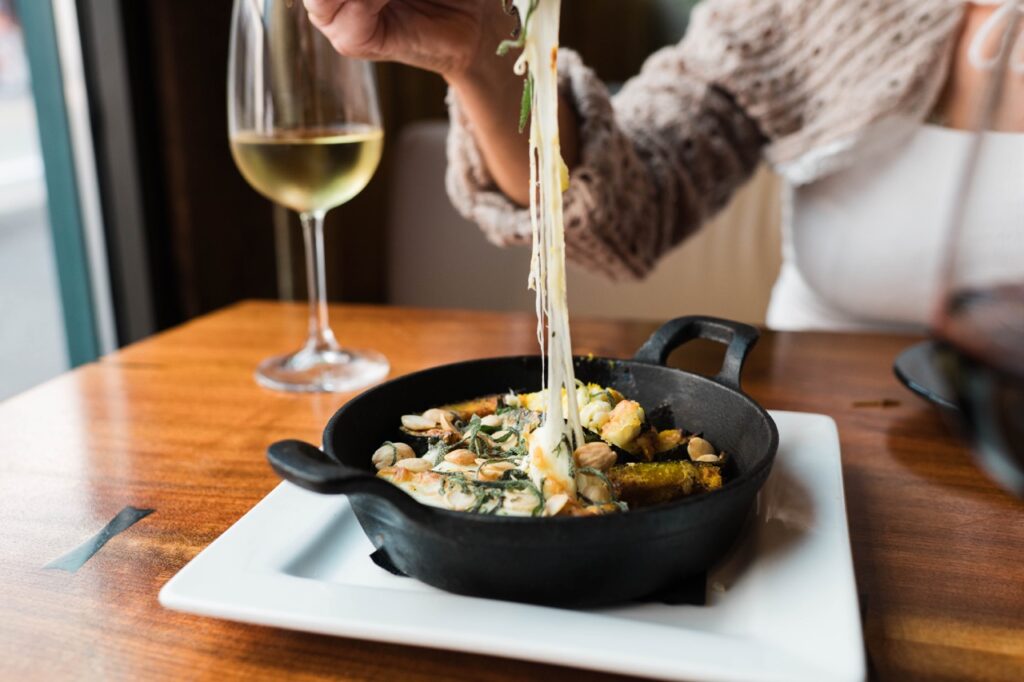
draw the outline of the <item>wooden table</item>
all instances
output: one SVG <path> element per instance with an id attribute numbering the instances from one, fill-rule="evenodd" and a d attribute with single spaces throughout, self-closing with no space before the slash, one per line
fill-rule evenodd
<path id="1" fill-rule="evenodd" d="M 253 302 L 241 304 L 182 326 L 62 376 L 0 406 L 0 679 L 290 678 L 295 679 L 563 679 L 569 672 L 560 668 L 486 657 L 330 638 L 191 616 L 164 610 L 156 600 L 160 586 L 279 483 L 264 461 L 264 446 L 285 436 L 313 440 L 346 395 L 283 396 L 255 386 L 251 370 L 263 356 L 295 346 L 305 331 L 305 306 Z M 870 667 L 882 679 L 1024 679 L 1024 504 L 999 491 L 974 468 L 964 447 L 951 436 L 935 410 L 904 391 L 891 376 L 891 361 L 914 337 L 875 335 L 767 333 L 748 363 L 744 388 L 768 408 L 822 412 L 837 419 L 842 442 L 847 507 Z M 378 348 L 392 360 L 394 374 L 465 358 L 535 351 L 533 315 L 430 311 L 373 307 L 338 307 L 333 311 L 338 333 L 348 344 Z M 627 357 L 652 332 L 654 325 L 578 320 L 572 326 L 577 351 Z M 127 504 L 157 511 L 117 536 L 75 573 L 42 568 L 96 533 Z M 697 345 L 679 359 L 687 369 L 717 370 L 718 347 Z M 605 678 L 573 671 L 574 678 Z"/>

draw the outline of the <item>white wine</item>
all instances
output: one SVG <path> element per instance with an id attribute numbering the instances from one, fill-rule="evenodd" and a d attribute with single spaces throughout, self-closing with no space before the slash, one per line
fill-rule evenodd
<path id="1" fill-rule="evenodd" d="M 364 188 L 374 173 L 382 156 L 383 130 L 369 127 L 347 127 L 322 130 L 311 130 L 263 135 L 253 132 L 241 132 L 232 136 L 231 147 L 236 164 L 251 186 L 269 199 L 298 212 L 325 211 L 348 201 Z"/>

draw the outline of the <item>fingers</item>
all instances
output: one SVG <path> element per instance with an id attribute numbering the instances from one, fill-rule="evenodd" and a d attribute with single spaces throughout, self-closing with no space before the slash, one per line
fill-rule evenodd
<path id="1" fill-rule="evenodd" d="M 325 27 L 330 25 L 341 15 L 345 15 L 352 20 L 364 20 L 368 18 L 375 18 L 391 0 L 304 0 L 304 4 L 312 22 L 318 27 Z"/>
<path id="2" fill-rule="evenodd" d="M 330 25 L 347 0 L 304 0 L 304 5 L 312 23 L 319 28 Z"/>

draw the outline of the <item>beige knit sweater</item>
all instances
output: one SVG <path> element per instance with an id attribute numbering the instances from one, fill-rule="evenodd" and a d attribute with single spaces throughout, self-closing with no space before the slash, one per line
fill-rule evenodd
<path id="1" fill-rule="evenodd" d="M 928 116 L 942 89 L 963 10 L 962 0 L 706 0 L 695 9 L 685 40 L 655 53 L 613 99 L 595 75 L 569 50 L 560 51 L 561 88 L 579 113 L 581 150 L 565 199 L 567 257 L 613 279 L 637 279 L 650 272 L 658 259 L 720 209 L 763 159 L 796 184 L 809 182 L 848 165 L 875 149 L 895 144 Z M 452 127 L 449 139 L 448 191 L 459 212 L 479 224 L 490 240 L 501 245 L 530 242 L 529 213 L 495 189 L 456 97 L 450 97 Z"/>

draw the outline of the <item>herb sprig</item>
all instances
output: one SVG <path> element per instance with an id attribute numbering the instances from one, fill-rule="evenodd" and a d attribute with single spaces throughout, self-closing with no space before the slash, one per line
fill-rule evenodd
<path id="1" fill-rule="evenodd" d="M 531 0 L 525 18 L 521 18 L 518 28 L 511 39 L 504 40 L 499 45 L 497 49 L 498 56 L 506 56 L 512 49 L 522 49 L 525 45 L 529 28 L 529 23 L 538 5 L 541 0 Z M 532 75 L 527 72 L 524 82 L 523 95 L 521 101 L 519 124 L 519 133 L 523 132 L 529 119 L 532 110 L 534 83 Z M 512 0 L 503 0 L 503 6 L 506 12 L 511 15 L 518 16 L 518 9 L 512 4 Z"/>

